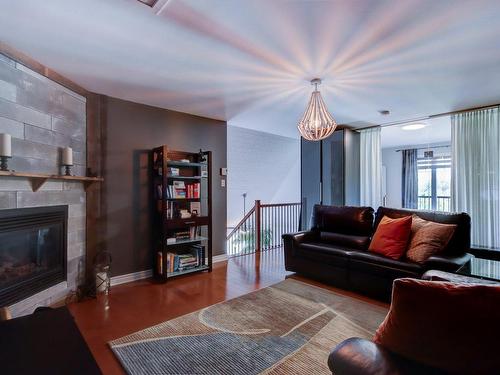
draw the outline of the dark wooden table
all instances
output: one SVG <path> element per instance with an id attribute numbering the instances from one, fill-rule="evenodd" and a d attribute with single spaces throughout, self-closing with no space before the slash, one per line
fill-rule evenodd
<path id="1" fill-rule="evenodd" d="M 31 315 L 0 322 L 0 374 L 82 374 L 92 375 L 101 373 L 72 316 L 66 306 L 55 309 L 48 309 L 37 312 Z"/>

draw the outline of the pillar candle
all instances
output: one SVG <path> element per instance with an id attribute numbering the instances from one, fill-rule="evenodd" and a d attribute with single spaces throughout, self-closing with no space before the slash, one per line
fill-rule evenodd
<path id="1" fill-rule="evenodd" d="M 4 156 L 11 157 L 11 134 L 1 133 L 0 136 L 0 156 Z"/>
<path id="2" fill-rule="evenodd" d="M 62 158 L 62 164 L 65 165 L 69 165 L 69 166 L 73 165 L 73 153 L 72 148 L 68 147 L 66 147 L 63 149 Z"/>

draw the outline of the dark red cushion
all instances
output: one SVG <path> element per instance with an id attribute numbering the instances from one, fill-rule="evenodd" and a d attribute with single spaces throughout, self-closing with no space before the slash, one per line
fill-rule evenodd
<path id="1" fill-rule="evenodd" d="M 448 372 L 460 374 L 487 374 L 500 373 L 500 285 L 458 284 L 446 282 L 409 279 L 394 280 L 391 308 L 387 316 L 376 332 L 374 341 L 388 349 L 407 358 Z"/>
<path id="2" fill-rule="evenodd" d="M 380 222 L 373 237 L 369 247 L 369 250 L 374 252 L 396 260 L 402 258 L 405 253 L 411 233 L 412 217 L 410 216 L 396 219 L 392 219 L 386 216 L 384 216 Z"/>

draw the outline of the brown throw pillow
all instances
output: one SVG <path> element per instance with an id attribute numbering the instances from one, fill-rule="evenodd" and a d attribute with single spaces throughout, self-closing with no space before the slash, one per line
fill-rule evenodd
<path id="1" fill-rule="evenodd" d="M 441 252 L 444 250 L 451 238 L 457 226 L 453 224 L 443 224 L 425 220 L 413 214 L 410 241 L 406 255 L 407 259 L 415 262 L 422 263 L 426 261 L 431 256 Z"/>
<path id="2" fill-rule="evenodd" d="M 500 368 L 500 359 L 498 341 L 500 334 L 499 314 L 500 308 L 500 285 L 459 284 L 437 281 L 427 281 L 407 278 L 394 280 L 391 306 L 387 316 L 376 332 L 374 342 L 406 358 L 455 374 L 491 374 L 498 373 Z"/>

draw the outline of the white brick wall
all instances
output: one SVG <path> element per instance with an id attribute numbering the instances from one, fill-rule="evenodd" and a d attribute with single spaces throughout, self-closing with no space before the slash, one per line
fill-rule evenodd
<path id="1" fill-rule="evenodd" d="M 253 205 L 255 200 L 259 199 L 264 203 L 300 202 L 300 141 L 301 140 L 233 126 L 228 126 L 227 139 L 228 179 L 227 188 L 228 199 L 227 212 L 228 227 L 236 225 L 243 215 L 243 201 L 242 194 L 246 192 L 247 212 Z"/>

